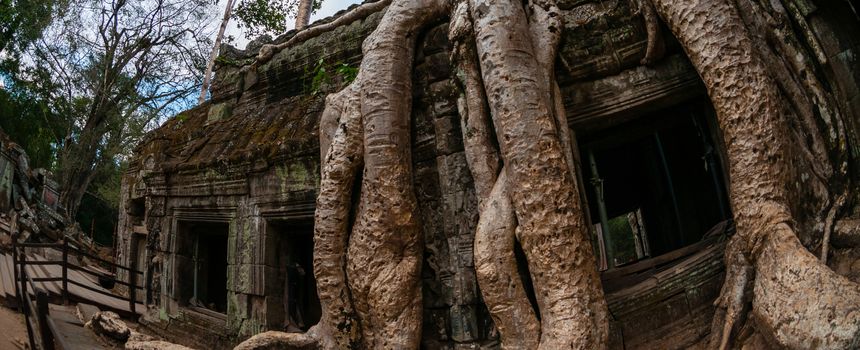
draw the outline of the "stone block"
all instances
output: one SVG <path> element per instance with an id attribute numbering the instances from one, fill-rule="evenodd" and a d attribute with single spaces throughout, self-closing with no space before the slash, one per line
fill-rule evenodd
<path id="1" fill-rule="evenodd" d="M 472 267 L 460 267 L 457 271 L 455 277 L 454 300 L 455 304 L 468 305 L 473 305 L 479 302 L 477 281 L 475 271 Z"/>
<path id="2" fill-rule="evenodd" d="M 460 94 L 459 88 L 449 79 L 443 79 L 443 80 L 431 83 L 428 87 L 428 97 L 431 102 L 433 115 L 437 118 L 446 115 L 458 115 L 457 103 L 457 99 Z"/>
<path id="3" fill-rule="evenodd" d="M 151 197 L 146 197 L 146 208 L 148 216 L 162 216 L 166 215 L 167 209 L 166 207 L 167 203 L 166 197 Z"/>
<path id="4" fill-rule="evenodd" d="M 449 317 L 447 308 L 441 309 L 435 308 L 437 309 L 425 309 L 423 317 L 423 334 L 425 334 L 424 338 L 428 338 L 441 341 L 446 341 L 450 339 L 449 328 Z"/>
<path id="5" fill-rule="evenodd" d="M 459 343 L 475 341 L 478 337 L 478 330 L 475 309 L 475 305 L 454 305 L 449 309 L 451 334 L 451 339 Z"/>
<path id="6" fill-rule="evenodd" d="M 459 117 L 454 115 L 441 116 L 443 117 L 434 118 L 433 123 L 435 135 L 436 155 L 447 155 L 462 151 L 464 147 L 461 135 L 461 129 Z"/>
<path id="7" fill-rule="evenodd" d="M 450 45 L 448 39 L 448 24 L 444 23 L 430 29 L 426 32 L 423 44 L 423 53 L 429 55 L 440 52 L 447 53 L 450 49 Z"/>
<path id="8" fill-rule="evenodd" d="M 427 81 L 432 83 L 448 81 L 451 76 L 451 65 L 448 52 L 440 52 L 432 54 L 426 56 L 424 62 L 424 68 L 426 71 Z"/>
<path id="9" fill-rule="evenodd" d="M 233 107 L 232 103 L 226 102 L 222 102 L 210 106 L 207 116 L 207 124 L 220 120 L 229 118 L 232 114 Z"/>

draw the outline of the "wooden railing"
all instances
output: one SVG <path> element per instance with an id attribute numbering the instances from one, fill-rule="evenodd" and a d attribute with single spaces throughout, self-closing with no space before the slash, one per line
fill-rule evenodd
<path id="1" fill-rule="evenodd" d="M 54 349 L 54 335 L 56 328 L 49 317 L 48 301 L 49 293 L 38 282 L 60 282 L 63 302 L 67 305 L 70 300 L 69 284 L 106 296 L 116 298 L 128 302 L 131 315 L 136 315 L 137 297 L 139 291 L 144 291 L 147 300 L 150 294 L 149 286 L 137 286 L 137 276 L 143 276 L 143 272 L 136 269 L 134 260 L 131 267 L 123 266 L 100 258 L 71 245 L 65 239 L 59 243 L 17 243 L 17 237 L 13 237 L 12 241 L 13 253 L 13 267 L 16 283 L 16 292 L 26 320 L 29 340 L 32 349 Z M 110 278 L 113 283 L 126 286 L 129 292 L 127 296 L 118 295 L 104 289 L 94 287 L 69 278 L 68 271 L 70 269 L 101 278 Z M 76 265 L 69 262 L 70 253 L 97 261 L 111 268 L 115 271 L 123 270 L 128 272 L 128 282 L 119 280 L 112 276 L 108 276 Z M 38 260 L 27 259 L 27 248 L 32 249 L 40 248 L 55 249 L 61 252 L 62 256 L 61 260 Z M 60 277 L 32 277 L 28 272 L 27 266 L 41 266 L 50 265 L 60 266 L 62 272 Z M 31 323 L 36 320 L 35 326 Z M 38 339 L 38 344 L 34 341 Z"/>
<path id="2" fill-rule="evenodd" d="M 39 282 L 56 281 L 60 278 L 32 278 L 24 267 L 27 263 L 27 256 L 22 254 L 17 262 L 21 265 L 20 271 L 16 275 L 20 282 L 19 297 L 25 319 L 30 347 L 33 349 L 54 350 L 54 332 L 48 324 L 48 317 L 49 313 L 48 302 L 48 293 L 42 288 L 34 283 Z M 32 290 L 35 296 L 35 300 L 31 298 L 29 290 Z M 33 323 L 34 319 L 36 322 L 35 326 Z"/>

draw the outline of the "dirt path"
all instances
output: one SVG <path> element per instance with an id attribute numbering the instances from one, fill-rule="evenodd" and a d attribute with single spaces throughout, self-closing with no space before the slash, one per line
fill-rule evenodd
<path id="1" fill-rule="evenodd" d="M 21 344 L 27 343 L 27 332 L 23 316 L 19 313 L 4 307 L 0 307 L 0 350 L 16 350 L 21 349 Z"/>

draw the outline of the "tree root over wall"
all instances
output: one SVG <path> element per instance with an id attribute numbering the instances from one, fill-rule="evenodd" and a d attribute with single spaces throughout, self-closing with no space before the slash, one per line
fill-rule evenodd
<path id="1" fill-rule="evenodd" d="M 394 0 L 377 28 L 363 44 L 364 57 L 357 79 L 345 89 L 328 97 L 321 121 L 322 177 L 316 211 L 314 266 L 323 313 L 320 323 L 304 334 L 263 333 L 237 348 L 259 348 L 268 334 L 276 345 L 289 348 L 368 349 L 419 348 L 422 318 L 420 272 L 422 261 L 422 240 L 412 179 L 410 146 L 411 74 L 417 35 L 429 25 L 450 17 L 449 37 L 454 47 L 452 57 L 463 94 L 458 102 L 466 154 L 481 208 L 475 239 L 475 265 L 482 296 L 499 331 L 504 349 L 606 348 L 608 341 L 608 313 L 590 241 L 577 178 L 574 137 L 568 128 L 561 94 L 553 72 L 563 23 L 554 0 Z M 709 90 L 725 140 L 731 184 L 730 195 L 738 231 L 725 250 L 728 270 L 713 327 L 712 347 L 726 348 L 751 299 L 754 326 L 772 342 L 787 347 L 851 348 L 860 345 L 860 286 L 832 272 L 800 244 L 790 205 L 787 151 L 791 137 L 781 108 L 778 81 L 789 94 L 805 87 L 772 77 L 761 57 L 735 5 L 727 0 L 697 1 L 639 0 L 639 9 L 646 18 L 649 42 L 644 64 L 654 63 L 663 53 L 656 16 L 662 17 L 688 54 Z M 528 300 L 513 249 L 518 242 L 523 248 L 537 303 L 534 308 Z M 801 115 L 811 119 L 810 99 L 796 101 Z M 816 155 L 827 147 L 818 137 Z"/>

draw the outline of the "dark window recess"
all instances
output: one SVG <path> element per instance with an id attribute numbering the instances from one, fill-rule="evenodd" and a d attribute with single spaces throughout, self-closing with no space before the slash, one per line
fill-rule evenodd
<path id="1" fill-rule="evenodd" d="M 133 199 L 129 200 L 129 204 L 127 208 L 127 213 L 130 217 L 133 225 L 137 225 L 138 226 L 143 225 L 143 219 L 145 215 L 145 208 L 146 210 L 145 202 L 145 198 L 141 197 L 142 198 Z"/>
<path id="2" fill-rule="evenodd" d="M 583 174 L 593 227 L 593 242 L 601 269 L 623 266 L 646 258 L 658 256 L 700 241 L 705 233 L 714 226 L 730 217 L 724 188 L 722 170 L 708 125 L 713 112 L 708 102 L 700 101 L 677 106 L 588 136 L 581 140 Z"/>
<path id="3" fill-rule="evenodd" d="M 227 271 L 228 237 L 229 227 L 228 223 L 214 222 L 189 222 L 181 221 L 178 225 L 177 265 L 178 269 L 177 280 L 178 298 L 183 305 L 204 308 L 220 313 L 226 313 L 227 307 Z"/>
<path id="4" fill-rule="evenodd" d="M 266 278 L 273 282 L 267 284 L 267 321 L 269 328 L 295 332 L 306 331 L 318 322 L 321 316 L 321 308 L 316 286 L 313 269 L 313 222 L 297 221 L 271 220 L 267 222 L 267 263 L 271 268 Z"/>

